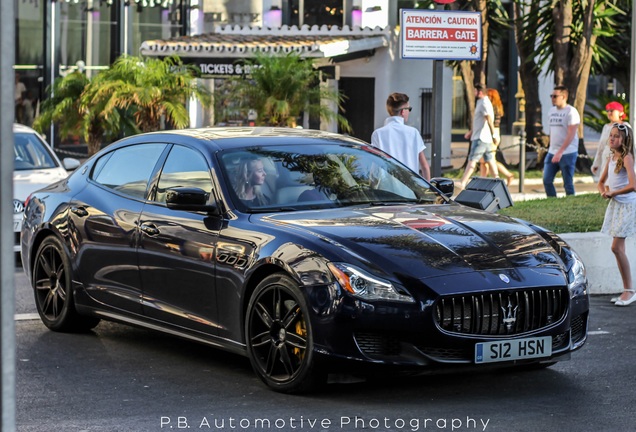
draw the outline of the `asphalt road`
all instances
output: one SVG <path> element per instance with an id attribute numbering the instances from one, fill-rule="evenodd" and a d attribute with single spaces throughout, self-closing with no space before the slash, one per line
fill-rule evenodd
<path id="1" fill-rule="evenodd" d="M 89 334 L 61 334 L 48 331 L 37 319 L 31 319 L 34 308 L 24 274 L 16 270 L 17 330 L 17 430 L 27 432 L 206 430 L 230 432 L 245 431 L 288 431 L 297 432 L 330 431 L 623 431 L 634 430 L 634 378 L 636 307 L 619 308 L 609 304 L 609 296 L 593 296 L 590 332 L 587 345 L 568 361 L 540 371 L 505 371 L 410 377 L 374 377 L 365 381 L 349 382 L 342 376 L 320 393 L 302 396 L 277 394 L 266 389 L 254 375 L 247 359 L 151 331 L 103 322 Z"/>

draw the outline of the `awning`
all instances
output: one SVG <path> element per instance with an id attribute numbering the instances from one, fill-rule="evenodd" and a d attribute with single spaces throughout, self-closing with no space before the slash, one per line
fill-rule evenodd
<path id="1" fill-rule="evenodd" d="M 140 49 L 141 55 L 160 57 L 175 55 L 185 58 L 191 57 L 200 58 L 248 58 L 258 53 L 296 53 L 302 57 L 311 58 L 332 58 L 342 56 L 350 58 L 356 53 L 373 52 L 376 48 L 387 47 L 389 43 L 390 32 L 389 28 L 383 29 L 360 28 L 316 26 L 302 26 L 301 28 L 284 26 L 279 29 L 233 26 L 229 25 L 224 27 L 217 27 L 213 33 L 178 37 L 165 40 L 151 40 L 143 42 Z"/>

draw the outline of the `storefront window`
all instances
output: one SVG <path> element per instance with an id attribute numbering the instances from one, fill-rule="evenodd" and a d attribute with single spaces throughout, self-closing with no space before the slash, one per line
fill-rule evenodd
<path id="1" fill-rule="evenodd" d="M 342 27 L 344 22 L 343 0 L 289 0 L 289 21 L 288 25 L 307 25 L 311 26 L 316 25 L 325 25 Z M 302 23 L 299 22 L 302 13 Z"/>
<path id="2" fill-rule="evenodd" d="M 98 0 L 80 0 L 76 2 L 59 2 L 59 12 L 60 20 L 58 37 L 59 41 L 59 52 L 60 76 L 76 68 L 79 62 L 80 67 L 85 67 L 86 73 L 90 76 L 100 70 L 108 67 L 111 62 L 111 55 L 113 43 L 113 38 L 116 34 L 115 7 Z"/>
<path id="3" fill-rule="evenodd" d="M 166 2 L 152 6 L 143 7 L 141 3 L 136 4 L 132 3 L 129 9 L 130 20 L 131 24 L 131 33 L 130 44 L 128 48 L 128 52 L 134 55 L 138 55 L 141 44 L 146 40 L 161 39 L 166 39 L 183 34 L 181 22 L 182 5 L 182 1 L 175 1 L 170 3 Z"/>
<path id="4" fill-rule="evenodd" d="M 15 62 L 15 104 L 16 108 L 15 117 L 17 122 L 31 126 L 38 103 L 42 97 L 42 88 L 44 68 L 43 34 L 44 30 L 44 5 L 40 2 L 30 2 L 17 1 L 15 10 L 17 14 L 15 48 L 16 57 Z"/>

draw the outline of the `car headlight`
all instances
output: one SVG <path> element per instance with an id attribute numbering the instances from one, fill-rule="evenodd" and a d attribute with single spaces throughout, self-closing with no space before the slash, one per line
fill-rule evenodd
<path id="1" fill-rule="evenodd" d="M 572 255 L 573 263 L 568 272 L 568 286 L 571 298 L 582 295 L 585 295 L 587 291 L 587 278 L 585 266 L 584 264 L 576 252 L 571 251 Z"/>
<path id="2" fill-rule="evenodd" d="M 341 286 L 345 290 L 354 296 L 364 300 L 380 300 L 411 303 L 416 302 L 410 295 L 399 293 L 390 282 L 376 277 L 354 266 L 343 263 L 329 263 L 328 267 Z"/>

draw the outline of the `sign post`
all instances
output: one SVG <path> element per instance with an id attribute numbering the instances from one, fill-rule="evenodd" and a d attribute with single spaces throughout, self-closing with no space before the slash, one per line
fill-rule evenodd
<path id="1" fill-rule="evenodd" d="M 481 16 L 480 12 L 450 11 L 443 10 L 445 3 L 451 3 L 455 0 L 435 0 L 438 4 L 436 10 L 402 10 L 401 54 L 403 59 L 425 59 L 434 60 L 433 73 L 433 97 L 431 163 L 431 177 L 441 176 L 441 146 L 443 133 L 442 126 L 442 119 L 444 95 L 443 86 L 444 60 L 481 60 L 482 45 Z"/>

